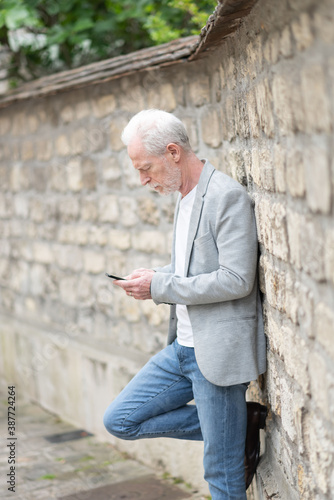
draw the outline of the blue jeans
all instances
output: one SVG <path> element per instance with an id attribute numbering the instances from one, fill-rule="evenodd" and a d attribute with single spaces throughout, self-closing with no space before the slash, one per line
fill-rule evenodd
<path id="1" fill-rule="evenodd" d="M 148 362 L 109 406 L 104 414 L 104 425 L 109 432 L 118 438 L 130 440 L 159 437 L 166 437 L 190 440 L 204 440 L 204 462 L 205 478 L 209 485 L 212 500 L 246 500 L 244 468 L 244 460 L 247 417 L 245 394 L 248 384 L 243 384 L 223 387 L 215 385 L 206 380 L 198 368 L 193 348 L 185 347 L 175 342 L 151 358 Z M 188 403 L 194 398 L 196 405 Z"/>

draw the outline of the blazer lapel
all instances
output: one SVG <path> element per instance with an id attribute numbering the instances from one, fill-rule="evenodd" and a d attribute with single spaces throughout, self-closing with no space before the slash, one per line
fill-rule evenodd
<path id="1" fill-rule="evenodd" d="M 185 260 L 185 276 L 187 276 L 189 267 L 191 253 L 194 241 L 197 231 L 200 220 L 201 215 L 204 202 L 204 198 L 207 191 L 208 185 L 212 175 L 216 169 L 207 161 L 206 161 L 203 168 L 199 181 L 190 220 Z M 175 229 L 174 232 L 174 241 L 173 246 L 175 249 Z M 178 201 L 177 210 L 179 206 L 179 202 Z"/>

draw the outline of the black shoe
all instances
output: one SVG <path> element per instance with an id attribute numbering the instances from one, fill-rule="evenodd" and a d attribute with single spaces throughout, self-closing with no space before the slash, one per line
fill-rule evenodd
<path id="1" fill-rule="evenodd" d="M 267 412 L 267 408 L 259 403 L 253 402 L 247 402 L 247 431 L 245 447 L 245 473 L 246 491 L 253 479 L 260 457 L 260 448 L 259 429 L 264 429 Z"/>

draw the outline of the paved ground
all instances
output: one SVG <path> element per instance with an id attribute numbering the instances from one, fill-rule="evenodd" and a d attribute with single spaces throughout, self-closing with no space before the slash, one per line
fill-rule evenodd
<path id="1" fill-rule="evenodd" d="M 82 435 L 77 429 L 36 405 L 19 401 L 15 401 L 15 430 L 7 425 L 9 408 L 7 395 L 2 392 L 0 398 L 1 445 L 0 468 L 0 499 L 31 500 L 47 500 L 51 499 L 66 500 L 179 500 L 187 499 L 194 500 L 206 500 L 202 496 L 192 489 L 190 485 L 185 484 L 174 478 L 159 474 L 118 451 L 108 443 L 101 443 L 93 436 Z M 62 435 L 63 442 L 50 442 L 51 435 Z M 7 490 L 12 486 L 15 491 Z M 79 433 L 80 439 L 74 439 Z"/>

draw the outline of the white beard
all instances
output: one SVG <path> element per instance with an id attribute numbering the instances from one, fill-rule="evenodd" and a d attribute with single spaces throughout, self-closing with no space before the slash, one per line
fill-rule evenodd
<path id="1" fill-rule="evenodd" d="M 182 182 L 182 178 L 181 171 L 179 168 L 173 166 L 169 166 L 166 160 L 166 169 L 164 181 L 164 185 L 150 183 L 149 186 L 155 190 L 159 192 L 160 195 L 166 196 L 175 192 L 179 190 L 181 186 Z"/>

